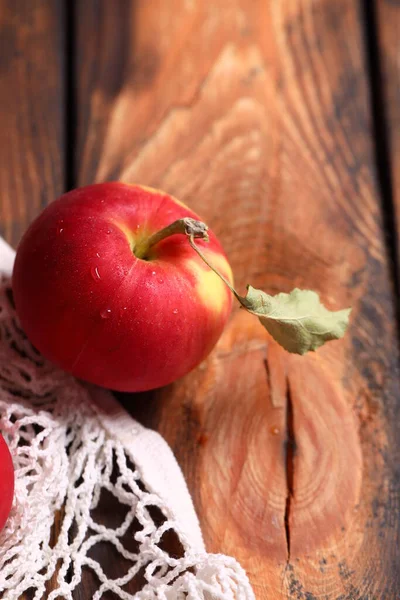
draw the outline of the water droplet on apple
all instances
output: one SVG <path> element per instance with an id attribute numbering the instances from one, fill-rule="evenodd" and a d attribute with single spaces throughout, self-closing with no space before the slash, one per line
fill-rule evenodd
<path id="1" fill-rule="evenodd" d="M 96 256 L 99 258 L 100 258 L 100 254 L 96 252 Z"/>
<path id="2" fill-rule="evenodd" d="M 154 271 L 152 271 L 152 276 L 155 276 L 156 274 L 156 272 Z"/>
<path id="3" fill-rule="evenodd" d="M 107 229 L 106 234 L 111 234 L 111 229 Z"/>
<path id="4" fill-rule="evenodd" d="M 63 224 L 63 220 L 59 220 L 58 223 L 57 231 L 57 235 L 60 235 L 64 230 Z"/>
<path id="5" fill-rule="evenodd" d="M 104 319 L 108 319 L 111 315 L 111 309 L 107 308 L 105 309 L 103 309 L 100 313 L 101 318 Z"/>
<path id="6" fill-rule="evenodd" d="M 172 310 L 173 314 L 178 314 L 178 309 L 174 308 L 176 309 L 173 309 L 173 312 Z"/>
<path id="7" fill-rule="evenodd" d="M 278 435 L 280 432 L 279 428 L 275 426 L 270 428 L 272 429 L 270 430 L 273 435 Z"/>
<path id="8" fill-rule="evenodd" d="M 159 278 L 158 281 L 161 285 L 164 281 L 163 278 Z"/>
<path id="9" fill-rule="evenodd" d="M 94 280 L 97 281 L 101 279 L 101 275 L 100 274 L 97 266 L 92 266 L 91 269 L 91 275 Z"/>

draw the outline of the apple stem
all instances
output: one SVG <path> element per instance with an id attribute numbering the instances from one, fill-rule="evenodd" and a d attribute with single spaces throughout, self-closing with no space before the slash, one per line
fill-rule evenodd
<path id="1" fill-rule="evenodd" d="M 196 238 L 200 238 L 208 242 L 209 240 L 207 232 L 209 227 L 204 223 L 188 217 L 186 217 L 175 221 L 166 227 L 157 232 L 141 242 L 134 248 L 134 253 L 137 258 L 146 259 L 151 248 L 164 239 L 175 234 L 183 234 Z"/>
<path id="2" fill-rule="evenodd" d="M 183 234 L 187 236 L 191 246 L 205 263 L 226 285 L 242 305 L 245 305 L 245 299 L 239 295 L 230 283 L 209 261 L 200 249 L 194 242 L 195 238 L 199 238 L 207 242 L 209 241 L 208 232 L 208 226 L 202 222 L 188 217 L 180 219 L 172 223 L 141 242 L 134 248 L 134 253 L 137 258 L 145 260 L 148 256 L 149 250 L 158 243 L 168 237 L 177 234 Z"/>

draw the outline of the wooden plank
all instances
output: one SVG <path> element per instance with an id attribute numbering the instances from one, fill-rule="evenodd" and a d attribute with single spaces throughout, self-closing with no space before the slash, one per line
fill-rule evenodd
<path id="1" fill-rule="evenodd" d="M 376 36 L 378 41 L 382 81 L 379 90 L 384 99 L 384 109 L 383 120 L 386 120 L 386 134 L 390 152 L 390 163 L 385 166 L 392 180 L 392 189 L 395 217 L 396 222 L 391 224 L 397 233 L 397 260 L 400 265 L 400 4 L 391 2 L 387 0 L 383 0 L 375 3 L 376 8 L 377 26 Z"/>
<path id="2" fill-rule="evenodd" d="M 395 420 L 398 353 L 392 289 L 384 245 L 379 194 L 376 185 L 359 3 L 342 0 L 298 0 L 290 2 L 232 0 L 215 4 L 193 0 L 113 2 L 91 0 L 77 6 L 78 124 L 78 184 L 114 179 L 156 186 L 177 196 L 199 212 L 224 242 L 240 291 L 248 282 L 269 292 L 288 291 L 294 286 L 316 289 L 331 308 L 353 305 L 352 323 L 347 338 L 305 358 L 289 356 L 274 345 L 256 321 L 237 309 L 213 354 L 192 374 L 151 396 L 123 397 L 133 414 L 140 417 L 147 399 L 145 423 L 158 429 L 173 448 L 184 471 L 198 511 L 209 551 L 233 554 L 249 572 L 257 598 L 324 600 L 399 597 L 398 551 L 398 426 Z"/>
<path id="3" fill-rule="evenodd" d="M 62 1 L 58 0 L 27 2 L 20 0 L 0 0 L 0 80 L 1 84 L 0 107 L 0 129 L 1 133 L 0 152 L 0 234 L 11 244 L 16 245 L 27 226 L 46 204 L 62 193 L 64 184 L 64 125 L 63 56 Z"/>

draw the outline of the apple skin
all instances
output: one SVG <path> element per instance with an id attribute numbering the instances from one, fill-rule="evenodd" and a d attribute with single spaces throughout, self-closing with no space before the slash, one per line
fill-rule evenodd
<path id="1" fill-rule="evenodd" d="M 232 296 L 228 288 L 207 266 L 190 246 L 186 236 L 177 234 L 165 239 L 152 248 L 148 260 L 138 259 L 133 252 L 134 244 L 183 217 L 200 218 L 185 205 L 163 192 L 142 186 L 112 182 L 82 187 L 65 194 L 48 206 L 29 227 L 19 244 L 13 274 L 13 289 L 18 317 L 30 341 L 46 358 L 77 377 L 98 385 L 120 391 L 142 391 L 166 385 L 190 371 L 208 355 L 220 336 L 231 310 Z M 209 231 L 209 244 L 201 240 L 195 241 L 213 265 L 232 283 L 232 273 L 221 245 L 213 233 Z"/>
<path id="2" fill-rule="evenodd" d="M 14 470 L 11 455 L 8 446 L 0 433 L 0 531 L 3 529 L 9 515 L 12 505 L 14 493 Z"/>

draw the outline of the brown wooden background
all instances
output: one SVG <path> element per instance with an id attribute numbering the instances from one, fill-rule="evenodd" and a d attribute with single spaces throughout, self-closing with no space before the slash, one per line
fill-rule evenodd
<path id="1" fill-rule="evenodd" d="M 400 3 L 393 0 L 360 1 L 349 0 L 101 0 L 0 0 L 0 232 L 14 246 L 39 210 L 66 189 L 92 182 L 118 179 L 160 187 L 177 196 L 199 212 L 224 242 L 240 291 L 249 282 L 271 293 L 299 287 L 315 288 L 331 308 L 354 306 L 350 330 L 344 341 L 333 343 L 307 358 L 291 357 L 274 345 L 256 321 L 237 310 L 212 355 L 192 374 L 163 390 L 136 396 L 118 395 L 127 408 L 145 424 L 160 431 L 175 451 L 193 496 L 209 551 L 233 554 L 247 570 L 258 599 L 329 600 L 395 600 L 400 598 L 399 504 L 400 500 L 399 337 L 399 262 L 400 160 Z M 97 587 L 88 579 L 75 598 L 90 598 Z"/>

